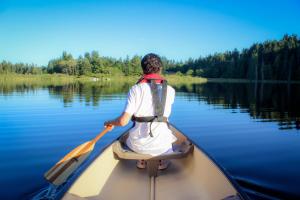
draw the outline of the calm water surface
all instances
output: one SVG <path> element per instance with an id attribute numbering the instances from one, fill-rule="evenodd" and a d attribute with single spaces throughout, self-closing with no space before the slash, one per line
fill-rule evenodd
<path id="1" fill-rule="evenodd" d="M 184 85 L 176 87 L 177 94 L 170 121 L 185 133 L 196 143 L 207 151 L 238 183 L 252 199 L 300 199 L 300 85 L 276 84 L 222 83 L 210 83 L 198 85 Z M 125 104 L 126 94 L 130 85 L 126 84 L 115 86 L 111 85 L 83 84 L 78 83 L 60 86 L 0 85 L 0 199 L 29 199 L 38 191 L 47 186 L 47 182 L 43 178 L 43 174 L 68 152 L 78 145 L 94 137 L 98 132 L 102 130 L 104 121 L 115 117 L 122 112 Z M 116 128 L 99 141 L 91 157 L 96 156 L 99 151 L 121 134 L 124 128 Z"/>

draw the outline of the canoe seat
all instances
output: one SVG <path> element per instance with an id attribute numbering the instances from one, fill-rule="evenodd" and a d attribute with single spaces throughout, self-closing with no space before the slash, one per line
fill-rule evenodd
<path id="1" fill-rule="evenodd" d="M 147 162 L 147 167 L 149 175 L 150 176 L 157 176 L 157 170 L 159 162 L 159 160 L 181 159 L 185 157 L 192 152 L 193 152 L 194 147 L 192 143 L 188 140 L 180 141 L 180 143 L 173 144 L 173 151 L 175 151 L 171 153 L 154 156 L 147 154 L 141 154 L 134 152 L 127 147 L 125 143 L 126 140 L 129 134 L 125 134 L 116 141 L 114 142 L 112 146 L 115 159 L 120 160 L 146 160 Z"/>

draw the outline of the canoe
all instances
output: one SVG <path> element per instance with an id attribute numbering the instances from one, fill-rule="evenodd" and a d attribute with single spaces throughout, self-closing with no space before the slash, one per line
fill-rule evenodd
<path id="1" fill-rule="evenodd" d="M 98 199 L 111 200 L 134 200 L 136 199 L 141 200 L 145 199 L 149 200 L 183 200 L 187 199 L 222 200 L 220 199 L 229 200 L 248 199 L 246 195 L 239 189 L 237 185 L 227 174 L 224 170 L 220 167 L 200 148 L 192 143 L 184 134 L 172 125 L 170 125 L 170 129 L 178 139 L 174 145 L 174 153 L 154 157 L 150 155 L 134 153 L 124 146 L 124 142 L 128 135 L 128 130 L 115 141 L 104 149 L 101 154 L 94 159 L 76 178 L 61 199 L 66 200 L 80 200 L 87 199 L 94 200 Z M 171 161 L 170 166 L 164 170 L 157 170 L 158 161 L 162 159 L 167 159 Z M 147 169 L 136 169 L 136 161 L 140 159 L 147 159 Z"/>

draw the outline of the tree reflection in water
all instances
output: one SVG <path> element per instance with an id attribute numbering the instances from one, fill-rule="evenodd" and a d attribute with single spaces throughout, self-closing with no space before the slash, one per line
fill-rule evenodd
<path id="1" fill-rule="evenodd" d="M 263 122 L 277 121 L 280 129 L 291 129 L 293 128 L 300 129 L 300 84 L 285 84 L 263 83 L 211 83 L 188 86 L 182 86 L 176 87 L 177 91 L 181 91 L 185 94 L 190 94 L 194 99 L 195 97 L 200 101 L 204 101 L 209 104 L 218 105 L 225 109 L 239 109 L 240 112 L 247 112 L 253 118 Z"/>
<path id="2" fill-rule="evenodd" d="M 235 112 L 247 112 L 253 118 L 263 122 L 277 121 L 280 129 L 300 129 L 300 84 L 274 83 L 225 83 L 214 83 L 182 85 L 178 85 L 174 86 L 178 95 L 195 100 L 206 102 L 208 104 L 220 106 L 224 109 L 235 109 Z M 94 82 L 84 83 L 77 82 L 65 85 L 45 85 L 41 84 L 31 85 L 22 84 L 14 85 L 0 85 L 0 95 L 9 95 L 14 92 L 21 93 L 33 92 L 37 90 L 44 89 L 49 91 L 50 97 L 62 99 L 64 106 L 71 106 L 73 101 L 78 98 L 80 102 L 85 102 L 86 105 L 99 106 L 101 99 L 112 99 L 118 97 L 123 97 L 128 91 L 132 83 L 92 83 Z"/>

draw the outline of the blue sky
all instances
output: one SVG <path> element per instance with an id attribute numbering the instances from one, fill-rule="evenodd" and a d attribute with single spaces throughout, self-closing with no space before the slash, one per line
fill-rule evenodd
<path id="1" fill-rule="evenodd" d="M 99 51 L 100 55 L 113 57 L 117 58 L 136 55 L 142 55 L 149 52 L 154 52 L 174 60 L 184 60 L 190 57 L 195 58 L 236 48 L 240 49 L 248 47 L 255 42 L 260 42 L 270 39 L 279 39 L 286 33 L 300 35 L 300 1 L 294 0 L 253 0 L 249 1 L 233 0 L 154 0 L 150 1 L 118 0 L 25 0 L 0 0 L 0 60 L 8 60 L 14 62 L 20 62 L 35 63 L 41 65 L 46 65 L 50 59 L 59 57 L 63 51 L 67 51 L 77 57 L 85 52 L 95 50 Z"/>

